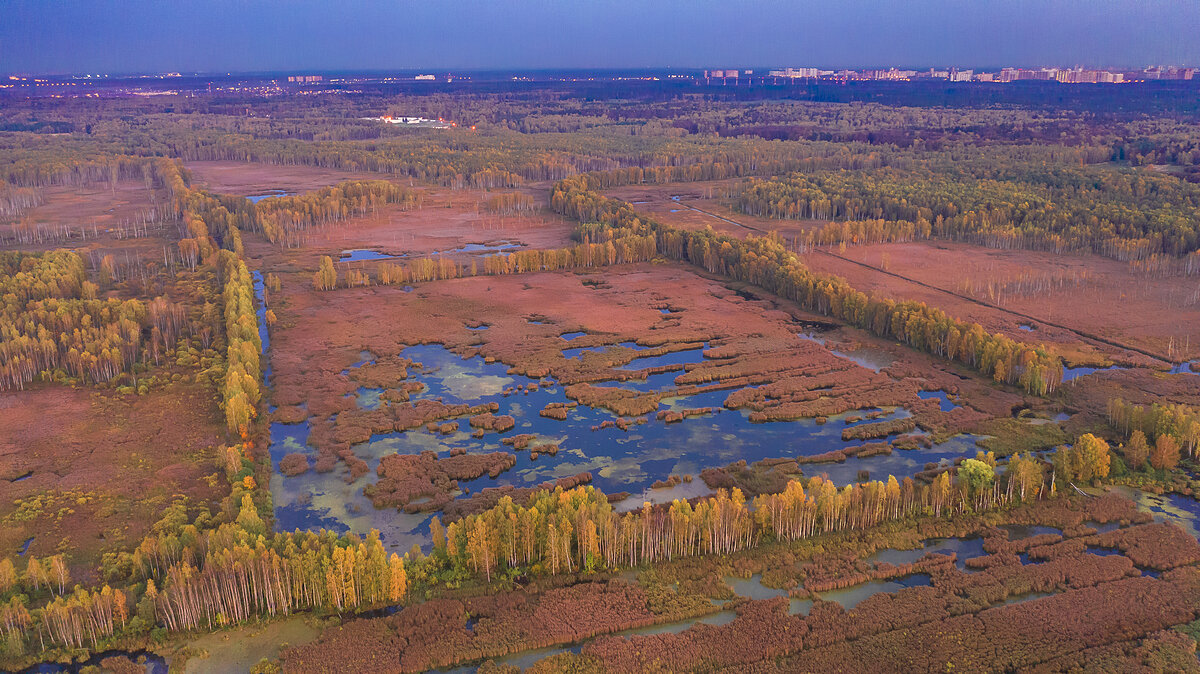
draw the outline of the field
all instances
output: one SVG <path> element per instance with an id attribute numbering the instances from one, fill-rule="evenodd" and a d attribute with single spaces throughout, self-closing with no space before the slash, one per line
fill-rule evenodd
<path id="1" fill-rule="evenodd" d="M 136 257 L 156 258 L 161 264 L 164 245 L 172 245 L 177 236 L 176 225 L 166 221 L 165 205 L 161 201 L 162 196 L 143 183 L 131 180 L 121 180 L 107 185 L 55 186 L 41 190 L 43 203 L 24 212 L 20 220 L 7 222 L 0 218 L 0 248 L 27 250 L 75 249 L 97 258 L 110 254 L 125 262 Z"/>
<path id="2" fill-rule="evenodd" d="M 62 388 L 43 387 L 18 394 L 0 393 L 0 478 L 8 481 L 5 501 L 0 504 L 0 546 L 9 553 L 42 557 L 70 551 L 73 576 L 80 582 L 93 581 L 101 554 L 135 546 L 174 501 L 182 498 L 189 508 L 205 507 L 225 494 L 224 477 L 218 471 L 216 448 L 222 440 L 222 429 L 215 421 L 216 407 L 205 387 L 180 383 L 140 398 Z"/>
<path id="3" fill-rule="evenodd" d="M 1200 333 L 1200 287 L 1195 279 L 1140 273 L 1127 264 L 1092 256 L 1084 257 L 1035 252 L 992 250 L 969 245 L 937 242 L 849 247 L 846 252 L 824 251 L 804 257 L 812 268 L 846 277 L 862 287 L 893 295 L 917 298 L 944 306 L 958 315 L 975 317 L 989 329 L 1005 331 L 1015 337 L 1061 343 L 1082 342 L 1120 362 L 1157 366 L 1200 358 L 1200 348 L 1191 337 Z M 974 300 L 999 308 L 999 312 L 975 305 Z M 1113 321 L 1113 315 L 1132 317 L 1130 321 Z M 1159 362 L 1145 360 L 1146 354 L 1156 354 Z"/>
<path id="4" fill-rule="evenodd" d="M 217 193 L 245 196 L 268 195 L 275 192 L 302 193 L 316 190 L 349 180 L 376 179 L 383 177 L 375 173 L 325 169 L 307 166 L 291 166 L 233 161 L 188 161 L 186 167 L 198 185 Z"/>

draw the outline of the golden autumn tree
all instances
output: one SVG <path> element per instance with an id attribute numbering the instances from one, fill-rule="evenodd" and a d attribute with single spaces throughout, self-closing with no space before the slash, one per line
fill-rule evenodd
<path id="1" fill-rule="evenodd" d="M 1124 448 L 1124 453 L 1130 468 L 1134 470 L 1141 470 L 1146 464 L 1150 454 L 1150 449 L 1145 435 L 1140 429 L 1134 430 Z"/>
<path id="2" fill-rule="evenodd" d="M 1075 475 L 1080 481 L 1089 482 L 1106 478 L 1110 470 L 1110 450 L 1107 442 L 1089 433 L 1079 437 L 1072 451 L 1072 462 Z"/>
<path id="3" fill-rule="evenodd" d="M 1170 470 L 1175 468 L 1180 458 L 1180 450 L 1178 442 L 1170 435 L 1165 433 L 1159 435 L 1156 439 L 1155 444 L 1150 453 L 1149 460 L 1152 467 L 1159 470 Z"/>
<path id="4" fill-rule="evenodd" d="M 395 603 L 400 601 L 406 595 L 408 582 L 403 560 L 397 554 L 393 553 L 389 559 L 389 590 L 388 597 L 391 602 Z"/>
<path id="5" fill-rule="evenodd" d="M 336 288 L 337 284 L 338 275 L 330 256 L 323 256 L 320 263 L 318 271 L 314 274 L 313 281 L 314 288 L 321 290 L 330 290 Z"/>

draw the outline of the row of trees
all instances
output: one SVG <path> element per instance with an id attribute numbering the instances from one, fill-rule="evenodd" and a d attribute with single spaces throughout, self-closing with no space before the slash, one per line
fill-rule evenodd
<path id="1" fill-rule="evenodd" d="M 1190 457 L 1195 458 L 1200 447 L 1200 410 L 1186 405 L 1166 403 L 1167 404 L 1154 403 L 1149 406 L 1135 405 L 1118 398 L 1109 400 L 1107 411 L 1109 423 L 1112 427 L 1126 434 L 1130 434 L 1135 430 L 1141 430 L 1148 438 L 1155 439 L 1162 435 L 1171 435 L 1180 447 L 1186 451 Z"/>
<path id="2" fill-rule="evenodd" d="M 657 256 L 655 236 L 649 234 L 631 234 L 599 243 L 582 243 L 568 248 L 522 250 L 473 258 L 469 265 L 446 256 L 416 258 L 404 263 L 383 262 L 377 265 L 375 281 L 382 285 L 398 285 L 483 275 L 501 275 L 570 269 L 585 269 L 650 260 Z M 370 280 L 362 270 L 350 269 L 341 277 L 332 258 L 323 255 L 318 269 L 313 276 L 313 287 L 319 290 L 331 290 L 339 287 L 339 277 L 345 286 L 352 287 L 369 284 Z"/>
<path id="3" fill-rule="evenodd" d="M 234 253 L 223 249 L 221 256 L 225 281 L 223 296 L 226 339 L 226 368 L 222 388 L 222 397 L 227 426 L 230 433 L 244 438 L 248 436 L 250 424 L 257 415 L 257 408 L 261 395 L 259 384 L 261 380 L 260 357 L 262 346 L 254 301 L 254 287 L 249 273 L 243 261 Z"/>
<path id="4" fill-rule="evenodd" d="M 433 525 L 434 557 L 459 572 L 476 574 L 486 580 L 509 570 L 549 573 L 627 568 L 685 556 L 732 553 L 756 545 L 762 540 L 795 540 L 838 531 L 861 530 L 892 520 L 922 515 L 942 516 L 963 511 L 984 509 L 1018 500 L 1040 497 L 1048 492 L 1042 461 L 1017 455 L 1010 460 L 1004 473 L 997 475 L 994 457 L 969 458 L 958 470 L 958 480 L 952 480 L 949 472 L 942 472 L 928 485 L 904 478 L 847 485 L 841 488 L 820 477 L 792 480 L 781 493 L 757 496 L 750 504 L 737 488 L 692 502 L 677 500 L 668 506 L 654 507 L 647 503 L 640 511 L 617 513 L 604 495 L 591 486 L 535 492 L 524 505 L 504 496 L 495 508 L 442 526 L 436 518 Z"/>
<path id="5" fill-rule="evenodd" d="M 581 225 L 576 234 L 586 242 L 602 241 L 634 234 L 655 234 L 659 253 L 671 258 L 687 261 L 709 271 L 762 287 L 817 313 L 833 316 L 879 336 L 894 339 L 919 350 L 965 364 L 1001 382 L 1017 385 L 1038 396 L 1051 392 L 1062 380 L 1062 360 L 1044 348 L 1017 342 L 1001 334 L 987 333 L 981 326 L 960 321 L 922 303 L 870 296 L 857 290 L 840 277 L 821 275 L 808 270 L 776 237 L 738 239 L 708 230 L 680 230 L 640 219 L 628 204 L 586 190 L 587 179 L 569 179 L 557 183 L 551 194 L 552 208 L 582 221 L 596 221 Z"/>
<path id="6" fill-rule="evenodd" d="M 237 523 L 221 525 L 206 536 L 207 553 L 198 568 L 188 559 L 170 566 L 165 573 L 166 587 L 154 595 L 157 620 L 170 629 L 195 629 L 212 627 L 261 615 L 287 615 L 297 610 L 320 609 L 343 612 L 399 603 L 409 590 L 404 561 L 396 554 L 387 555 L 375 530 L 364 541 L 353 535 L 339 538 L 329 531 L 282 533 L 269 536 L 249 495 L 245 495 Z"/>
<path id="7" fill-rule="evenodd" d="M 483 209 L 488 212 L 506 215 L 530 213 L 536 211 L 538 207 L 535 199 L 530 195 L 519 192 L 509 192 L 489 196 L 483 204 Z"/>
<path id="8" fill-rule="evenodd" d="M 300 233 L 311 227 L 326 225 L 370 212 L 385 204 L 399 204 L 405 208 L 419 207 L 421 193 L 383 180 L 345 181 L 343 183 L 300 195 L 265 198 L 254 205 L 254 227 L 263 233 L 269 241 L 288 247 L 298 247 L 301 241 Z"/>
<path id="9" fill-rule="evenodd" d="M 0 183 L 0 219 L 11 219 L 17 217 L 28 209 L 42 204 L 44 200 L 42 191 L 32 188 L 23 188 Z"/>
<path id="10" fill-rule="evenodd" d="M 1172 177 L 1125 171 L 1065 168 L 1016 168 L 1000 165 L 983 168 L 886 168 L 868 171 L 832 171 L 794 174 L 782 179 L 754 181 L 737 199 L 737 207 L 749 214 L 779 218 L 858 221 L 875 219 L 897 224 L 887 228 L 875 225 L 870 239 L 901 240 L 920 234 L 968 240 L 989 245 L 1054 250 L 1085 250 L 1121 259 L 1137 259 L 1161 252 L 1181 257 L 1200 249 L 1200 229 L 1193 215 L 1200 206 L 1200 187 Z M 838 233 L 831 227 L 827 235 Z"/>

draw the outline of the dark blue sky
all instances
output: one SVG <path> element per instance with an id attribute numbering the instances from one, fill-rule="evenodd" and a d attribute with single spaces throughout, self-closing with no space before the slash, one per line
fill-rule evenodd
<path id="1" fill-rule="evenodd" d="M 1136 67 L 1153 63 L 1200 64 L 1200 0 L 763 0 L 759 1 L 659 0 L 332 0 L 0 0 L 0 73 L 384 69 L 786 66 L 858 67 L 884 65 L 931 66 L 1077 65 Z"/>

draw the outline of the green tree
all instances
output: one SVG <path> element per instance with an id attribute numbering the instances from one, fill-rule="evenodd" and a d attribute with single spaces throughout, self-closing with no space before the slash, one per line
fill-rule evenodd
<path id="1" fill-rule="evenodd" d="M 266 532 L 266 527 L 258 512 L 257 508 L 249 493 L 242 496 L 240 511 L 237 517 L 237 524 L 249 533 L 263 536 Z"/>
<path id="2" fill-rule="evenodd" d="M 968 493 L 975 499 L 977 505 L 981 504 L 983 496 L 993 484 L 995 476 L 994 469 L 988 463 L 975 459 L 967 459 L 959 466 L 958 473 L 960 479 L 964 481 L 968 489 Z"/>

